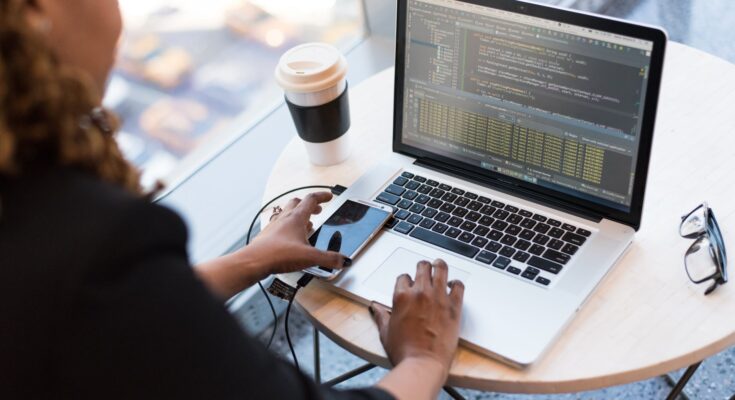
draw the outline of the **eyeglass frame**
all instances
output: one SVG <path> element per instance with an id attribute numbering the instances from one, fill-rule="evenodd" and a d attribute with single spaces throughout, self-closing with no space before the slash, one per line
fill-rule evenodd
<path id="1" fill-rule="evenodd" d="M 705 291 L 705 295 L 712 293 L 718 286 L 727 283 L 728 279 L 727 272 L 727 257 L 724 242 L 720 228 L 713 211 L 705 201 L 688 213 L 682 216 L 679 231 L 680 236 L 687 239 L 694 239 L 684 256 L 685 271 L 690 280 L 696 284 L 700 284 L 709 280 L 714 280 L 713 284 Z M 693 279 L 689 271 L 687 260 L 688 256 L 695 253 L 694 247 L 700 242 L 703 237 L 708 238 L 710 245 L 710 255 L 713 259 L 717 270 L 711 276 L 697 280 Z M 704 223 L 701 229 L 686 235 L 682 234 L 683 223 L 693 214 L 701 208 L 704 208 Z"/>

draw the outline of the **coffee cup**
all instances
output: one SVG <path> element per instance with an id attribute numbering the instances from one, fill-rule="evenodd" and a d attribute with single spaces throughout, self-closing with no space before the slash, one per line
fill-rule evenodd
<path id="1" fill-rule="evenodd" d="M 275 72 L 276 79 L 285 92 L 285 99 L 297 131 L 305 146 L 311 163 L 320 166 L 326 166 L 341 163 L 349 157 L 351 151 L 348 133 L 350 126 L 350 116 L 348 94 L 348 87 L 346 79 L 347 62 L 344 56 L 333 46 L 322 43 L 307 43 L 288 50 L 281 58 Z"/>

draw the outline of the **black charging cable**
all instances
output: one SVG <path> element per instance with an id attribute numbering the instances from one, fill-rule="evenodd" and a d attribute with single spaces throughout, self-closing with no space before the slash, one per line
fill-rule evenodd
<path id="1" fill-rule="evenodd" d="M 245 245 L 250 244 L 252 231 L 261 214 L 276 201 L 288 195 L 298 191 L 310 189 L 325 189 L 329 190 L 335 195 L 340 195 L 347 189 L 343 186 L 339 185 L 332 186 L 318 185 L 312 185 L 295 188 L 283 193 L 268 201 L 256 214 L 249 227 L 246 237 Z M 288 327 L 288 320 L 292 303 L 298 290 L 308 284 L 313 276 L 306 274 L 299 279 L 296 290 L 289 300 L 285 318 L 285 329 L 287 341 L 296 366 L 298 367 L 298 361 L 295 354 L 290 337 Z M 273 328 L 269 339 L 266 348 L 269 349 L 274 339 L 277 329 L 278 317 L 271 299 L 269 295 L 260 280 L 258 286 L 268 302 L 273 318 Z"/>

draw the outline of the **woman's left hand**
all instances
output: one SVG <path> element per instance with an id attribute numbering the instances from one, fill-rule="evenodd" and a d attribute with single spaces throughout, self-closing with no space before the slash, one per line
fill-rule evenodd
<path id="1" fill-rule="evenodd" d="M 249 252 L 251 257 L 255 254 L 268 267 L 268 274 L 298 271 L 311 266 L 320 266 L 328 268 L 340 269 L 352 262 L 344 256 L 336 252 L 319 250 L 310 245 L 308 241 L 308 235 L 312 229 L 311 216 L 320 213 L 322 208 L 320 204 L 327 202 L 332 199 L 332 194 L 328 192 L 319 192 L 307 195 L 303 200 L 296 198 L 289 201 L 280 214 L 274 216 L 271 221 L 249 246 L 247 246 L 242 250 Z"/>

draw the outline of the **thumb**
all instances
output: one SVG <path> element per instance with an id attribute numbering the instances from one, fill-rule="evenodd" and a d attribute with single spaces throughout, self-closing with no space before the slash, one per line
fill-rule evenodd
<path id="1" fill-rule="evenodd" d="M 388 332 L 390 317 L 390 312 L 388 308 L 376 302 L 372 302 L 369 308 L 369 310 L 378 328 L 381 342 L 385 346 L 387 343 Z"/>
<path id="2" fill-rule="evenodd" d="M 312 261 L 322 267 L 336 269 L 341 269 L 350 266 L 352 262 L 350 259 L 337 252 L 331 251 L 324 251 L 311 247 L 313 253 L 312 256 Z"/>

